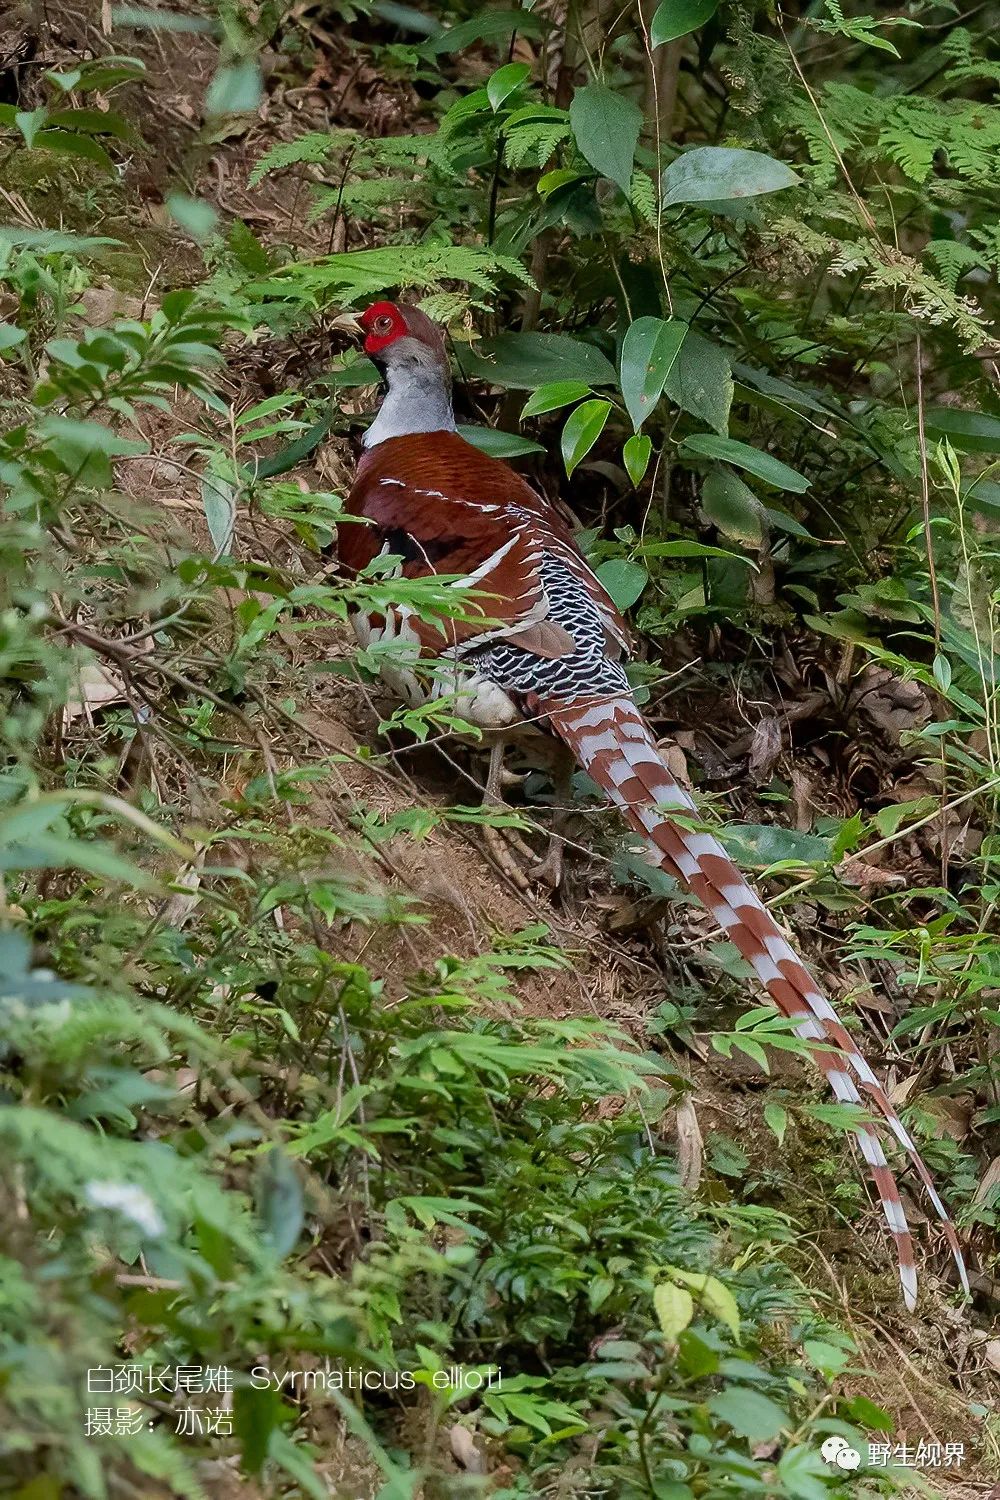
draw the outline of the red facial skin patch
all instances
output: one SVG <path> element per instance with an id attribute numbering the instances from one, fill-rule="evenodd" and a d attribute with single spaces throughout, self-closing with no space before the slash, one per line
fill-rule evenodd
<path id="1" fill-rule="evenodd" d="M 358 319 L 366 334 L 363 347 L 366 354 L 370 356 L 376 355 L 397 339 L 408 335 L 409 331 L 405 320 L 399 309 L 389 302 L 382 301 L 374 304 Z"/>

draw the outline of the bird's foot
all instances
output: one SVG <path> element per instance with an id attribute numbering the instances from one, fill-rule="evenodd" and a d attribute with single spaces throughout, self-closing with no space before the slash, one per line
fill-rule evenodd
<path id="1" fill-rule="evenodd" d="M 489 854 L 505 876 L 522 892 L 528 891 L 532 884 L 531 866 L 537 863 L 534 850 L 510 828 L 504 829 L 484 824 L 483 831 L 484 844 Z"/>
<path id="2" fill-rule="evenodd" d="M 548 846 L 542 859 L 536 862 L 529 872 L 530 879 L 537 883 L 547 885 L 554 893 L 561 887 L 564 874 L 564 853 L 565 841 L 559 834 L 552 834 L 549 839 Z"/>

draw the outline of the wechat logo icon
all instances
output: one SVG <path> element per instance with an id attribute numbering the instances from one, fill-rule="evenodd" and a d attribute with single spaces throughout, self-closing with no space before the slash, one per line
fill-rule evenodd
<path id="1" fill-rule="evenodd" d="M 821 1455 L 825 1462 L 845 1471 L 852 1471 L 857 1469 L 861 1462 L 861 1454 L 855 1449 L 841 1436 L 829 1436 L 823 1443 L 821 1449 Z"/>

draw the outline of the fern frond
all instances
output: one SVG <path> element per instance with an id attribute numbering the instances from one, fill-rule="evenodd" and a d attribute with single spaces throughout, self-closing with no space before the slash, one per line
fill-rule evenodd
<path id="1" fill-rule="evenodd" d="M 629 198 L 632 206 L 646 224 L 655 224 L 657 216 L 657 203 L 656 190 L 652 179 L 644 172 L 636 170 L 631 178 Z"/>
<path id="2" fill-rule="evenodd" d="M 440 290 L 444 282 L 459 281 L 483 293 L 495 293 L 501 274 L 529 287 L 533 283 L 518 260 L 487 249 L 453 245 L 391 246 L 369 251 L 350 252 L 283 267 L 271 277 L 250 287 L 250 294 L 263 299 L 281 299 L 308 306 L 322 306 L 334 301 L 356 300 L 377 295 L 391 289 L 410 287 L 430 291 Z"/>
<path id="3" fill-rule="evenodd" d="M 925 253 L 935 264 L 944 285 L 952 292 L 956 289 L 959 278 L 968 271 L 984 265 L 984 256 L 970 246 L 951 240 L 937 240 L 926 244 Z"/>
<path id="4" fill-rule="evenodd" d="M 270 174 L 297 164 L 308 163 L 314 164 L 326 161 L 330 155 L 354 135 L 352 131 L 343 130 L 325 133 L 312 132 L 289 142 L 282 142 L 270 148 L 255 166 L 249 176 L 248 185 L 254 187 Z"/>

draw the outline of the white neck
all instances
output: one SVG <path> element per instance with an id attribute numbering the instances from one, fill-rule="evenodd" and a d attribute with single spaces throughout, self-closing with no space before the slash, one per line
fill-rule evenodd
<path id="1" fill-rule="evenodd" d="M 363 437 L 363 446 L 369 449 L 388 439 L 408 434 L 438 431 L 455 431 L 455 424 L 449 387 L 438 370 L 419 363 L 406 363 L 391 366 L 387 371 L 388 389 L 378 413 Z"/>

